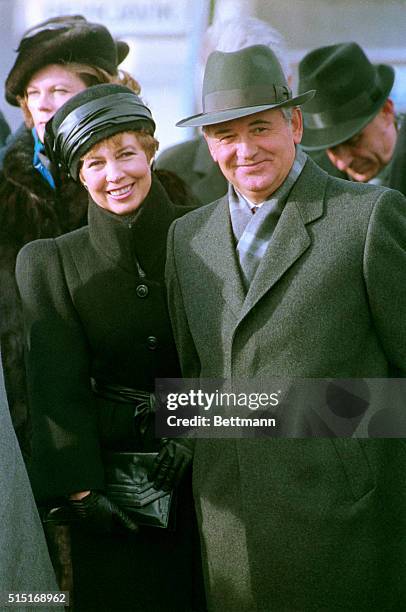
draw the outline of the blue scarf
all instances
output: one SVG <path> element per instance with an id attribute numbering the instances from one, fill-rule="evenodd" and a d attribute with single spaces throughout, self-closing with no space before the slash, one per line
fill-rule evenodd
<path id="1" fill-rule="evenodd" d="M 38 170 L 43 177 L 48 183 L 52 189 L 55 189 L 55 183 L 51 173 L 47 167 L 44 163 L 41 158 L 41 153 L 44 158 L 45 156 L 45 148 L 43 144 L 39 139 L 36 129 L 32 127 L 32 133 L 34 140 L 34 144 L 33 165 L 36 170 Z"/>

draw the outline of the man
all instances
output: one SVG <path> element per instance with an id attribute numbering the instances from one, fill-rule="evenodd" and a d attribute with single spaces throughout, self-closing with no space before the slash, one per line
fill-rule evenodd
<path id="1" fill-rule="evenodd" d="M 218 165 L 213 161 L 204 138 L 200 135 L 194 138 L 168 148 L 159 154 L 156 164 L 157 169 L 168 170 L 175 173 L 189 186 L 201 205 L 207 204 L 226 194 L 227 190 L 227 182 Z M 288 82 L 292 79 L 287 61 L 288 53 L 286 43 L 281 34 L 268 23 L 254 17 L 243 18 L 239 17 L 217 22 L 208 28 L 203 41 L 202 70 L 210 53 L 215 50 L 226 52 L 233 52 L 252 45 L 261 44 L 268 46 L 276 54 L 285 74 L 288 74 Z M 345 178 L 344 174 L 331 164 L 324 151 L 316 152 L 310 154 L 318 165 L 334 176 Z M 201 90 L 201 78 L 199 78 L 199 93 Z"/>
<path id="2" fill-rule="evenodd" d="M 229 182 L 228 195 L 187 215 L 172 225 L 168 243 L 167 280 L 170 311 L 184 376 L 191 378 L 271 378 L 275 377 L 346 378 L 404 376 L 406 360 L 406 201 L 397 191 L 339 180 L 321 170 L 297 147 L 303 131 L 300 104 L 311 101 L 312 91 L 293 98 L 276 57 L 268 47 L 257 45 L 232 53 L 215 52 L 208 58 L 203 88 L 203 113 L 179 122 L 181 126 L 203 126 L 210 152 Z M 203 562 L 209 611 L 282 611 L 400 609 L 405 607 L 405 510 L 406 502 L 405 445 L 395 440 L 299 439 L 270 438 L 266 439 L 197 439 L 193 467 L 194 491 L 203 552 Z"/>
<path id="3" fill-rule="evenodd" d="M 299 64 L 299 92 L 312 88 L 316 89 L 317 93 L 304 112 L 304 133 L 301 146 L 307 151 L 314 152 L 325 150 L 330 161 L 340 171 L 346 173 L 350 180 L 377 184 L 388 185 L 391 166 L 397 139 L 398 123 L 393 103 L 389 96 L 394 80 L 394 69 L 387 65 L 373 65 L 358 44 L 352 42 L 332 45 L 315 49 L 306 55 Z"/>
<path id="4" fill-rule="evenodd" d="M 201 204 L 207 204 L 224 195 L 227 191 L 227 181 L 218 166 L 211 157 L 204 137 L 199 136 L 168 148 L 159 155 L 155 165 L 159 169 L 165 169 L 174 172 L 185 181 Z M 270 47 L 276 54 L 286 73 L 288 66 L 283 64 L 287 55 L 286 44 L 281 34 L 264 21 L 253 17 L 243 18 L 240 16 L 226 20 L 217 22 L 209 27 L 205 34 L 202 47 L 202 55 L 198 73 L 198 88 L 200 97 L 201 89 L 202 73 L 209 54 L 216 49 L 225 52 L 232 52 L 256 44 L 263 44 Z"/>

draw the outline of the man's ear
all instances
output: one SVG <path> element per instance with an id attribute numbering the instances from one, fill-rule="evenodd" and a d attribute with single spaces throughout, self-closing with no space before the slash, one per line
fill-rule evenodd
<path id="1" fill-rule="evenodd" d="M 387 98 L 381 108 L 380 112 L 387 123 L 390 124 L 394 123 L 395 119 L 395 113 L 394 104 L 392 100 L 393 99 Z"/>
<path id="2" fill-rule="evenodd" d="M 214 139 L 204 130 L 203 131 L 203 135 L 205 139 L 209 149 L 212 159 L 216 162 L 218 161 L 216 155 L 214 143 Z"/>
<path id="3" fill-rule="evenodd" d="M 302 113 L 299 107 L 294 107 L 292 110 L 292 116 L 291 123 L 293 138 L 295 144 L 299 144 L 301 141 L 303 133 L 303 120 Z"/>

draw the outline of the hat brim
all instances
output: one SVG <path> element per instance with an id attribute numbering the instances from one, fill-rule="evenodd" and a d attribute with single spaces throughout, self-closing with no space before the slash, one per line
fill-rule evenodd
<path id="1" fill-rule="evenodd" d="M 394 83 L 394 72 L 393 68 L 387 65 L 381 64 L 376 67 L 380 76 L 382 92 L 382 96 L 376 101 L 371 110 L 365 115 L 324 128 L 312 129 L 306 126 L 306 113 L 304 113 L 304 131 L 301 143 L 303 149 L 309 151 L 316 151 L 331 148 L 343 143 L 361 131 L 377 114 L 389 95 Z"/>
<path id="2" fill-rule="evenodd" d="M 199 127 L 212 125 L 251 115 L 262 111 L 285 107 L 299 106 L 305 103 L 314 97 L 316 90 L 311 90 L 278 104 L 272 104 L 234 108 L 208 113 L 202 113 L 183 119 L 176 123 L 176 127 Z"/>
<path id="3" fill-rule="evenodd" d="M 117 56 L 117 65 L 121 64 L 128 55 L 130 50 L 129 45 L 124 41 L 120 40 L 116 40 Z"/>

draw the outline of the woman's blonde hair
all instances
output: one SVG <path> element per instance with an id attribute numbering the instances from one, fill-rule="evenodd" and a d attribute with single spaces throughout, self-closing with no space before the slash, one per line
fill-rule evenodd
<path id="1" fill-rule="evenodd" d="M 120 69 L 116 75 L 112 75 L 101 68 L 85 64 L 71 62 L 61 63 L 64 68 L 82 80 L 86 87 L 90 87 L 94 85 L 110 83 L 123 85 L 129 88 L 138 95 L 141 90 L 140 84 L 131 74 L 126 71 Z M 23 113 L 26 126 L 31 129 L 34 126 L 31 114 L 28 108 L 26 93 L 24 96 L 18 96 L 17 99 Z"/>

